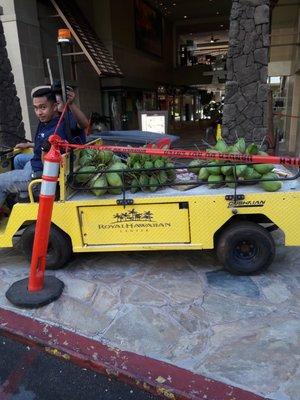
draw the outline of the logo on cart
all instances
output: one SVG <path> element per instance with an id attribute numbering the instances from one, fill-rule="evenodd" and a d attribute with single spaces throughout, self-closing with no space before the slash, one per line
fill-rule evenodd
<path id="1" fill-rule="evenodd" d="M 140 212 L 133 208 L 133 209 L 124 212 L 120 212 L 113 215 L 113 219 L 114 219 L 111 223 L 107 224 L 99 224 L 98 227 L 100 229 L 124 229 L 130 231 L 141 231 L 148 230 L 148 228 L 167 228 L 171 227 L 171 222 L 162 223 L 154 221 L 154 214 L 149 210 Z"/>
<path id="2" fill-rule="evenodd" d="M 151 211 L 139 212 L 134 209 L 131 210 L 127 212 L 114 214 L 113 218 L 115 219 L 115 222 L 134 221 L 152 221 L 153 219 L 153 214 Z"/>
<path id="3" fill-rule="evenodd" d="M 238 200 L 236 201 L 230 201 L 228 204 L 228 208 L 235 207 L 235 208 L 250 207 L 262 207 L 264 206 L 266 201 L 264 200 L 248 201 L 242 200 Z"/>

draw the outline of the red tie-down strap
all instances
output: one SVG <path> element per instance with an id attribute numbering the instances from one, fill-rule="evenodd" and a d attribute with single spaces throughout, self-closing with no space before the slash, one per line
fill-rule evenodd
<path id="1" fill-rule="evenodd" d="M 255 163 L 278 164 L 282 164 L 290 166 L 300 166 L 300 158 L 296 158 L 285 156 L 270 156 L 252 155 L 240 154 L 218 153 L 213 153 L 202 151 L 178 149 L 174 150 L 172 149 L 145 147 L 114 146 L 102 145 L 92 145 L 86 144 L 82 145 L 78 144 L 71 144 L 61 139 L 57 134 L 56 136 L 51 138 L 51 142 L 67 151 L 69 149 L 109 150 L 115 153 L 122 153 L 126 154 L 133 153 L 146 154 L 172 158 L 200 159 L 207 160 L 213 160 L 230 161 L 238 163 Z"/>

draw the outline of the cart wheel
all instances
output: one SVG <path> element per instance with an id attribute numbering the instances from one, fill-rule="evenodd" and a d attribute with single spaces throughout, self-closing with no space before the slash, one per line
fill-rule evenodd
<path id="1" fill-rule="evenodd" d="M 241 275 L 247 275 L 259 273 L 265 270 L 273 261 L 275 254 L 275 243 L 270 233 L 264 227 L 252 222 L 241 222 L 231 225 L 222 232 L 217 244 L 217 256 L 224 266 L 226 270 L 234 274 Z"/>
<path id="2" fill-rule="evenodd" d="M 48 249 L 46 259 L 46 268 L 52 270 L 60 269 L 65 265 L 70 258 L 72 254 L 72 248 L 71 241 L 68 235 L 56 226 L 51 225 L 49 239 Z M 30 261 L 31 259 L 33 244 L 35 228 L 35 224 L 30 224 L 24 231 L 22 235 L 20 240 L 20 244 L 22 251 L 27 259 Z"/>

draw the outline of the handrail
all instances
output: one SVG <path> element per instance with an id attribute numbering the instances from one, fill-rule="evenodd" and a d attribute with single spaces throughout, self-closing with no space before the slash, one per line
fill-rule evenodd
<path id="1" fill-rule="evenodd" d="M 35 179 L 31 181 L 28 185 L 28 192 L 30 203 L 34 203 L 35 202 L 34 199 L 32 189 L 33 186 L 37 184 L 42 182 L 42 179 Z"/>

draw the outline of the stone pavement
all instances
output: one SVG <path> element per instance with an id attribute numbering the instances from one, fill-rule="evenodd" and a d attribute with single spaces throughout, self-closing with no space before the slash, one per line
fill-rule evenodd
<path id="1" fill-rule="evenodd" d="M 300 292 L 300 248 L 283 248 L 281 234 L 275 231 L 274 235 L 278 246 L 276 260 L 265 274 L 249 277 L 231 276 L 222 270 L 213 252 L 183 251 L 178 252 L 102 253 L 74 255 L 73 260 L 65 270 L 50 272 L 63 280 L 66 286 L 62 297 L 54 303 L 36 310 L 25 311 L 14 308 L 5 298 L 5 292 L 13 282 L 28 276 L 28 264 L 17 248 L 0 250 L 0 307 L 14 311 L 65 328 L 115 347 L 162 360 L 208 377 L 278 400 L 296 400 L 300 398 L 300 322 L 299 318 Z"/>

